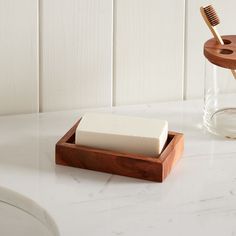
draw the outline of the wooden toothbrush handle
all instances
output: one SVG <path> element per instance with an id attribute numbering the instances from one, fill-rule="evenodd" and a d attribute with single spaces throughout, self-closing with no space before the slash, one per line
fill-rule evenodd
<path id="1" fill-rule="evenodd" d="M 232 73 L 235 80 L 236 80 L 236 71 L 235 70 L 231 70 Z"/>

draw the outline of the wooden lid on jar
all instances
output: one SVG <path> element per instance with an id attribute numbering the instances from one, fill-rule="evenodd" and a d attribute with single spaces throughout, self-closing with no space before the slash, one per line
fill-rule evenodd
<path id="1" fill-rule="evenodd" d="M 234 70 L 236 69 L 236 35 L 225 35 L 227 36 L 222 36 L 223 42 L 224 40 L 224 45 L 219 44 L 216 40 L 217 39 L 213 38 L 207 41 L 204 45 L 204 54 L 207 59 L 212 63 L 218 66 Z"/>

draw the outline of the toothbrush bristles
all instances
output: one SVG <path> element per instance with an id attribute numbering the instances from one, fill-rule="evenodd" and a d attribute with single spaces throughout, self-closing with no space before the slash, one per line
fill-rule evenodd
<path id="1" fill-rule="evenodd" d="M 214 26 L 218 25 L 220 22 L 220 20 L 215 10 L 212 5 L 207 5 L 209 6 L 204 7 L 204 11 L 211 25 Z"/>

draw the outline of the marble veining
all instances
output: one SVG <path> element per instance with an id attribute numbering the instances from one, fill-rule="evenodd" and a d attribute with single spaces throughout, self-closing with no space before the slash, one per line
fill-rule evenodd
<path id="1" fill-rule="evenodd" d="M 132 236 L 155 235 L 170 236 L 174 235 L 189 236 L 209 235 L 220 236 L 235 235 L 236 231 L 236 140 L 225 139 L 210 134 L 202 128 L 202 114 L 203 102 L 199 100 L 193 101 L 173 102 L 109 108 L 91 109 L 35 114 L 0 117 L 0 188 L 8 188 L 29 199 L 23 203 L 15 201 L 15 195 L 9 195 L 18 207 L 26 207 L 29 212 L 37 214 L 49 224 L 54 221 L 61 236 L 76 236 L 81 235 L 96 236 L 113 235 Z M 151 117 L 168 120 L 170 130 L 185 133 L 185 150 L 182 158 L 164 183 L 158 183 L 92 171 L 54 165 L 54 151 L 57 140 L 87 111 L 95 111 L 134 116 Z M 42 210 L 37 213 L 31 202 L 36 203 Z M 52 222 L 45 216 L 43 209 L 51 217 Z M 0 190 L 0 200 L 4 196 Z"/>

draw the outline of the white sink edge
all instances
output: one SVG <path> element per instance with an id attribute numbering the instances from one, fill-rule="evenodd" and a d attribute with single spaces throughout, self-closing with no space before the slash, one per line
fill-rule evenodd
<path id="1" fill-rule="evenodd" d="M 12 190 L 5 187 L 0 186 L 0 201 L 13 206 L 29 214 L 34 217 L 39 221 L 55 236 L 60 236 L 59 230 L 57 224 L 48 212 L 33 200 L 18 193 Z"/>

